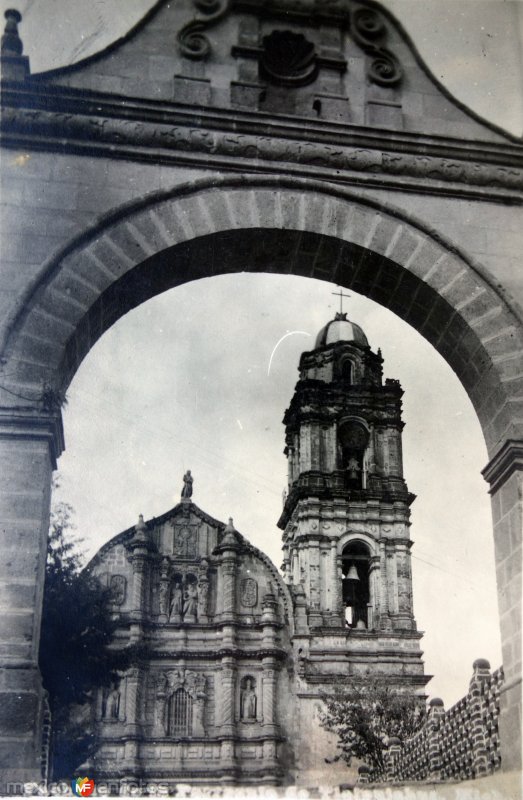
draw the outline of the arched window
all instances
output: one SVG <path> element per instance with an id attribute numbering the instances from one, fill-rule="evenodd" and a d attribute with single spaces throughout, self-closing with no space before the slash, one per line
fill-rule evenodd
<path id="1" fill-rule="evenodd" d="M 169 702 L 169 710 L 168 729 L 169 735 L 176 737 L 182 737 L 191 736 L 192 732 L 192 706 L 193 702 L 192 698 L 184 688 L 178 688 L 171 696 Z"/>
<path id="2" fill-rule="evenodd" d="M 361 423 L 352 420 L 348 420 L 340 425 L 338 436 L 338 468 L 344 470 L 347 487 L 356 489 L 364 487 L 364 458 L 369 439 L 369 434 L 367 430 Z"/>
<path id="3" fill-rule="evenodd" d="M 352 363 L 349 359 L 345 359 L 341 365 L 341 379 L 348 383 L 352 383 L 353 367 Z"/>
<path id="4" fill-rule="evenodd" d="M 350 627 L 357 628 L 368 628 L 368 605 L 370 601 L 370 585 L 369 580 L 370 552 L 368 547 L 363 542 L 355 541 L 347 544 L 342 553 L 342 571 L 343 575 L 342 586 L 342 593 L 345 610 L 345 620 Z"/>

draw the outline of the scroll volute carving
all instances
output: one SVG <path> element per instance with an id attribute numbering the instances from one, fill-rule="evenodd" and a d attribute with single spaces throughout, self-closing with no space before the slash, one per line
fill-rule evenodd
<path id="1" fill-rule="evenodd" d="M 367 54 L 373 57 L 368 73 L 369 79 L 378 85 L 392 87 L 400 83 L 403 73 L 400 65 L 393 53 L 384 46 L 387 35 L 387 30 L 383 19 L 379 13 L 372 8 L 360 7 L 352 11 L 351 18 L 351 32 L 354 39 Z"/>
<path id="2" fill-rule="evenodd" d="M 195 0 L 195 4 L 200 14 L 196 16 L 179 31 L 177 38 L 180 51 L 183 56 L 192 60 L 205 60 L 211 52 L 211 45 L 204 31 L 213 25 L 227 13 L 232 0 Z"/>

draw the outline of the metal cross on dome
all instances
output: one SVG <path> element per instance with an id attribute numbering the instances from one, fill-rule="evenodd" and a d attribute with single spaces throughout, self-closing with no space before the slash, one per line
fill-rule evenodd
<path id="1" fill-rule="evenodd" d="M 340 297 L 340 314 L 344 313 L 343 312 L 342 305 L 342 301 L 343 297 L 349 298 L 351 296 L 347 294 L 343 294 L 342 290 L 338 291 L 340 292 L 333 292 L 332 294 Z"/>

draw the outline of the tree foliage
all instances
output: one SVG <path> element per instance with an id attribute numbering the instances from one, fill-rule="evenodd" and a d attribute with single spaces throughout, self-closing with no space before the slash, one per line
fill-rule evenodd
<path id="1" fill-rule="evenodd" d="M 127 668 L 133 655 L 128 648 L 124 651 L 110 648 L 116 625 L 112 612 L 110 590 L 102 587 L 97 579 L 82 567 L 81 540 L 74 534 L 72 520 L 73 508 L 65 503 L 59 503 L 53 509 L 48 540 L 39 659 L 44 688 L 47 690 L 52 717 L 53 743 L 53 778 L 70 778 L 74 771 L 88 756 L 96 744 L 85 705 L 92 699 L 93 690 L 97 687 L 109 686 L 118 679 L 118 672 Z"/>
<path id="2" fill-rule="evenodd" d="M 337 735 L 339 753 L 335 758 L 342 758 L 349 766 L 353 757 L 363 760 L 373 770 L 381 772 L 385 765 L 384 754 L 390 738 L 397 737 L 402 744 L 422 726 L 425 714 L 424 708 L 419 697 L 395 691 L 382 682 L 374 680 L 348 686 L 336 685 L 333 691 L 323 696 L 325 705 L 321 717 L 321 724 L 327 730 Z"/>

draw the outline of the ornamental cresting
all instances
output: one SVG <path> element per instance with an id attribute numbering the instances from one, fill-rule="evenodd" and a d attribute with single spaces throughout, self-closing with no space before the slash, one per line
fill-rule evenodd
<path id="1" fill-rule="evenodd" d="M 501 762 L 498 727 L 499 707 L 499 697 L 504 679 L 502 666 L 491 674 L 489 661 L 478 659 L 473 664 L 473 673 L 467 694 L 446 712 L 441 699 L 435 698 L 430 701 L 427 718 L 422 728 L 402 746 L 398 739 L 391 737 L 385 756 L 385 768 L 381 771 L 371 771 L 366 765 L 359 768 L 359 783 L 419 781 L 436 781 L 472 779 L 491 774 L 500 768 Z"/>

